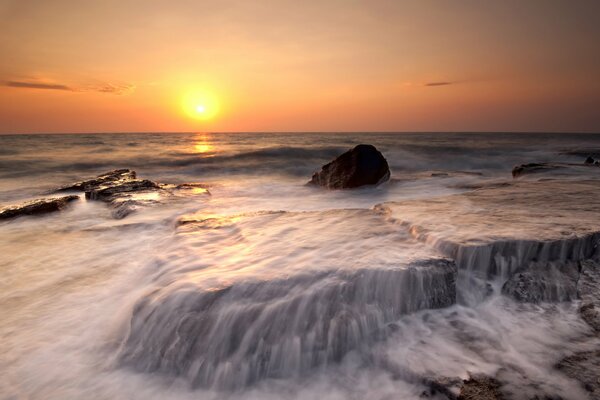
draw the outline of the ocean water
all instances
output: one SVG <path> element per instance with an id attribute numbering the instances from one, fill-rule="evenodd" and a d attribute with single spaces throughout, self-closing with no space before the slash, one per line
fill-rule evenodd
<path id="1" fill-rule="evenodd" d="M 187 190 L 117 221 L 106 204 L 82 199 L 63 212 L 41 217 L 21 218 L 0 224 L 0 398 L 29 399 L 282 399 L 364 399 L 418 398 L 429 389 L 422 378 L 467 377 L 471 373 L 504 374 L 516 399 L 541 392 L 572 398 L 586 398 L 578 384 L 552 369 L 555 363 L 575 348 L 575 343 L 589 330 L 576 314 L 577 303 L 521 305 L 499 295 L 478 303 L 444 306 L 447 259 L 386 220 L 373 206 L 385 202 L 447 195 L 510 180 L 513 165 L 532 162 L 582 162 L 586 155 L 600 153 L 600 135 L 562 134 L 392 134 L 358 133 L 125 134 L 0 136 L 0 204 L 7 205 L 48 195 L 54 188 L 119 168 L 132 168 L 140 177 L 163 183 L 203 183 L 211 192 Z M 383 185 L 349 191 L 328 191 L 304 185 L 315 171 L 339 154 L 359 143 L 372 143 L 385 155 L 392 171 L 391 180 Z"/>

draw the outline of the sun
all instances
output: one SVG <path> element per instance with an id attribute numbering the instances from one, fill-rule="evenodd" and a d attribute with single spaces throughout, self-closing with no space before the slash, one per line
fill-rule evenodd
<path id="1" fill-rule="evenodd" d="M 206 91 L 196 90 L 190 90 L 182 96 L 181 104 L 183 109 L 184 114 L 188 117 L 193 119 L 206 121 L 214 119 L 219 114 L 220 108 L 219 102 L 215 95 Z"/>

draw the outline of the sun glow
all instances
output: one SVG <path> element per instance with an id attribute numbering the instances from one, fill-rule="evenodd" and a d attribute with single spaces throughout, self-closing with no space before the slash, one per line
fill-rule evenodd
<path id="1" fill-rule="evenodd" d="M 202 91 L 191 91 L 182 96 L 182 107 L 185 114 L 187 116 L 194 119 L 207 121 L 213 119 L 219 114 L 220 108 L 219 102 L 213 94 Z"/>

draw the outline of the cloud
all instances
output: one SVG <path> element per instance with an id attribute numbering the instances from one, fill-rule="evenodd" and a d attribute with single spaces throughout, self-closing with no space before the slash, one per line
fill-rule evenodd
<path id="1" fill-rule="evenodd" d="M 132 91 L 136 88 L 134 85 L 126 84 L 119 84 L 104 83 L 93 87 L 86 88 L 90 91 L 94 91 L 103 93 L 124 94 Z"/>
<path id="2" fill-rule="evenodd" d="M 135 89 L 135 86 L 128 84 L 122 84 L 102 83 L 93 85 L 81 86 L 77 87 L 60 83 L 49 83 L 41 81 L 23 80 L 10 80 L 2 83 L 3 86 L 14 88 L 29 89 L 35 89 L 54 90 L 76 92 L 91 92 L 108 93 L 120 95 L 131 92 Z"/>
<path id="3" fill-rule="evenodd" d="M 61 84 L 55 84 L 35 82 L 21 81 L 8 81 L 3 85 L 10 87 L 18 88 L 41 89 L 59 90 L 68 91 L 75 91 L 74 89 L 68 86 Z"/>
<path id="4" fill-rule="evenodd" d="M 451 85 L 457 82 L 443 81 L 439 81 L 437 82 L 432 82 L 426 83 L 423 85 L 429 87 L 442 86 Z"/>

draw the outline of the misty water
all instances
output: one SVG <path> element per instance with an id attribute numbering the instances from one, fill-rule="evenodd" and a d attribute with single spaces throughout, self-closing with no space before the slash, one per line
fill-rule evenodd
<path id="1" fill-rule="evenodd" d="M 592 135 L 476 134 L 187 134 L 17 135 L 0 137 L 0 204 L 9 205 L 43 196 L 57 187 L 118 168 L 132 168 L 140 177 L 163 183 L 203 183 L 209 192 L 192 188 L 155 201 L 123 219 L 115 219 L 107 205 L 82 198 L 63 212 L 0 222 L 0 398 L 29 399 L 221 399 L 364 399 L 420 398 L 428 389 L 422 378 L 455 377 L 466 379 L 470 373 L 503 374 L 515 398 L 526 398 L 541 391 L 569 398 L 585 398 L 581 386 L 552 367 L 572 351 L 589 329 L 577 312 L 577 302 L 521 304 L 497 293 L 484 297 L 448 292 L 452 261 L 386 217 L 375 205 L 391 201 L 427 199 L 512 180 L 510 172 L 514 165 L 529 162 L 582 162 L 572 149 L 600 149 L 600 137 Z M 391 180 L 383 185 L 348 191 L 329 191 L 305 185 L 313 171 L 358 143 L 372 143 L 386 156 L 392 172 Z M 480 299 L 450 304 L 453 297 Z M 458 284 L 456 290 L 475 290 Z"/>

